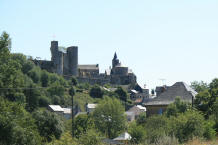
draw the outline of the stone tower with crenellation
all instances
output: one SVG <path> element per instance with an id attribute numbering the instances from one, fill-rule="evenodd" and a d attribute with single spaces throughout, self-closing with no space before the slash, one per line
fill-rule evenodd
<path id="1" fill-rule="evenodd" d="M 55 69 L 56 73 L 60 75 L 63 75 L 63 62 L 64 64 L 63 55 L 64 55 L 63 52 L 59 51 L 58 46 L 58 41 L 51 41 L 51 49 L 50 47 L 52 58 L 51 56 L 51 61 L 53 62 Z"/>
<path id="2" fill-rule="evenodd" d="M 51 61 L 52 61 L 55 68 L 54 69 L 57 74 L 62 75 L 70 76 L 73 75 L 73 76 L 77 76 L 78 72 L 78 48 L 77 46 L 73 46 L 69 47 L 64 51 L 65 50 L 59 50 L 58 41 L 51 41 L 51 49 L 50 47 L 51 53 Z"/>

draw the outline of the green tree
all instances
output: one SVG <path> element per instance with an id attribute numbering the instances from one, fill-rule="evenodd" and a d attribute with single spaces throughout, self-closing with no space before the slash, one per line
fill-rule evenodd
<path id="1" fill-rule="evenodd" d="M 146 123 L 146 113 L 144 111 L 142 114 L 141 112 L 137 118 L 136 122 L 138 125 L 142 125 Z"/>
<path id="2" fill-rule="evenodd" d="M 10 47 L 11 41 L 8 34 L 5 32 L 4 31 L 0 37 L 0 71 L 0 88 L 5 88 L 0 91 L 0 95 L 5 97 L 12 101 L 16 101 L 17 99 L 16 93 L 22 93 L 22 91 L 18 89 L 13 89 L 15 88 L 19 88 L 24 86 L 24 79 L 23 81 L 24 76 L 21 71 L 21 65 L 19 62 L 19 61 L 13 59 L 13 55 L 10 54 Z"/>
<path id="3" fill-rule="evenodd" d="M 36 145 L 41 144 L 41 138 L 39 135 L 36 125 L 34 124 L 34 120 L 31 115 L 27 112 L 25 110 L 21 104 L 9 102 L 1 97 L 0 98 L 0 144 L 9 145 L 15 144 L 30 145 Z"/>
<path id="4" fill-rule="evenodd" d="M 38 128 L 38 130 L 41 136 L 46 138 L 49 141 L 51 141 L 53 135 L 57 139 L 59 139 L 64 130 L 63 123 L 63 122 L 60 117 L 56 114 L 52 112 L 50 112 L 46 110 L 37 110 L 33 113 L 32 117 L 36 120 L 35 122 Z"/>
<path id="5" fill-rule="evenodd" d="M 96 98 L 102 98 L 103 96 L 103 92 L 99 86 L 98 85 L 94 85 L 91 89 L 89 93 L 91 97 Z"/>
<path id="6" fill-rule="evenodd" d="M 168 125 L 169 127 L 168 132 L 171 136 L 175 135 L 178 139 L 180 142 L 184 142 L 189 140 L 195 137 L 203 137 L 203 135 L 205 131 L 205 123 L 203 115 L 202 115 L 197 111 L 192 110 L 188 111 L 184 112 L 186 113 L 181 113 L 176 116 L 171 116 L 169 120 Z"/>
<path id="7" fill-rule="evenodd" d="M 191 108 L 190 104 L 186 102 L 181 101 L 180 97 L 176 97 L 175 101 L 167 107 L 166 114 L 168 117 L 174 115 L 172 116 L 176 116 L 179 114 L 177 113 L 182 113 L 186 112 L 189 108 Z"/>
<path id="8" fill-rule="evenodd" d="M 73 125 L 74 133 L 75 137 L 79 138 L 80 136 L 81 135 L 85 133 L 86 133 L 87 130 L 92 128 L 94 127 L 94 123 L 92 118 L 89 116 L 85 114 L 82 114 L 78 116 L 74 119 L 74 125 L 73 123 L 74 127 Z"/>
<path id="9" fill-rule="evenodd" d="M 34 83 L 40 83 L 40 68 L 39 67 L 35 67 L 26 74 L 32 79 Z"/>
<path id="10" fill-rule="evenodd" d="M 57 81 L 56 82 L 50 85 L 47 91 L 48 91 L 48 92 L 51 97 L 55 95 L 58 96 L 62 97 L 64 94 L 65 89 L 63 85 L 61 85 L 61 83 Z"/>
<path id="11" fill-rule="evenodd" d="M 122 87 L 118 87 L 115 92 L 118 96 L 120 100 L 125 101 L 123 102 L 127 102 L 128 97 L 127 93 Z"/>
<path id="12" fill-rule="evenodd" d="M 211 83 L 209 85 L 210 90 L 215 89 L 217 89 L 218 87 L 218 78 L 214 78 L 216 79 L 213 79 Z"/>
<path id="13" fill-rule="evenodd" d="M 24 93 L 26 97 L 26 109 L 31 112 L 35 110 L 35 109 L 39 107 L 39 101 L 40 97 L 42 94 L 42 90 L 38 88 L 38 86 L 37 85 L 33 83 L 33 85 L 32 83 L 29 87 L 28 85 L 28 89 L 24 90 Z"/>
<path id="14" fill-rule="evenodd" d="M 207 90 L 209 87 L 207 83 L 202 81 L 198 82 L 199 81 L 193 81 L 195 82 L 191 82 L 191 88 L 192 88 L 199 93 L 200 92 Z"/>
<path id="15" fill-rule="evenodd" d="M 167 134 L 168 134 L 169 127 L 168 124 L 168 119 L 163 115 L 156 115 L 149 117 L 147 120 L 145 125 L 144 125 L 146 129 L 147 133 L 147 138 L 149 142 L 150 143 L 154 143 L 156 142 L 161 138 Z"/>
<path id="16" fill-rule="evenodd" d="M 138 125 L 134 122 L 133 121 L 130 125 L 129 129 L 128 130 L 129 134 L 130 132 L 131 138 L 132 136 L 131 142 L 136 144 L 143 143 L 145 141 L 146 137 L 146 132 L 144 128 L 140 125 Z"/>
<path id="17" fill-rule="evenodd" d="M 47 87 L 49 84 L 49 75 L 47 71 L 43 70 L 42 70 L 40 79 L 41 79 L 42 88 L 43 87 Z"/>
<path id="18" fill-rule="evenodd" d="M 118 99 L 106 97 L 99 103 L 97 107 L 93 113 L 93 116 L 95 125 L 98 129 L 98 130 L 107 135 L 107 137 L 112 138 L 116 137 L 120 133 L 123 131 L 126 125 L 126 119 L 124 113 L 124 108 L 121 104 Z"/>
<path id="19" fill-rule="evenodd" d="M 207 120 L 206 122 L 205 120 L 205 124 L 204 128 L 205 128 L 203 136 L 204 136 L 204 138 L 208 139 L 206 140 L 211 140 L 215 138 L 216 136 L 216 131 L 214 127 L 215 125 L 215 121 L 211 120 Z"/>
<path id="20" fill-rule="evenodd" d="M 195 107 L 199 110 L 203 112 L 206 118 L 210 118 L 209 117 L 213 112 L 213 106 L 218 98 L 218 79 L 213 79 L 213 80 L 209 85 L 209 89 L 199 93 L 196 97 L 195 101 L 194 102 Z"/>
<path id="21" fill-rule="evenodd" d="M 22 71 L 24 74 L 28 74 L 28 72 L 34 68 L 34 63 L 33 62 L 28 60 L 27 62 L 26 60 L 22 67 Z"/>
<path id="22" fill-rule="evenodd" d="M 71 80 L 72 85 L 75 86 L 78 84 L 77 79 L 74 77 L 72 77 Z"/>

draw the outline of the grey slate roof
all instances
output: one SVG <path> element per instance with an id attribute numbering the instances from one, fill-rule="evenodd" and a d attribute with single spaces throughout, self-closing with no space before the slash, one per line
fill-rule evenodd
<path id="1" fill-rule="evenodd" d="M 170 87 L 164 92 L 159 95 L 159 96 L 152 99 L 150 99 L 144 100 L 143 104 L 146 106 L 153 105 L 167 105 L 174 102 L 175 98 L 178 96 L 180 97 L 182 101 L 190 102 L 191 103 L 193 97 L 194 99 L 197 94 L 197 92 L 195 91 L 186 84 L 187 83 L 181 82 L 176 82 L 175 84 Z"/>
<path id="2" fill-rule="evenodd" d="M 84 65 L 78 65 L 78 69 L 86 69 L 89 70 L 87 69 L 98 70 L 99 69 L 99 65 L 97 64 L 88 64 Z"/>

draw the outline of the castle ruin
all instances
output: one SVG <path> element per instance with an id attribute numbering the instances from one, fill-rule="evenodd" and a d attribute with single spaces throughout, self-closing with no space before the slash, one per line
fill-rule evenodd
<path id="1" fill-rule="evenodd" d="M 112 68 L 110 67 L 109 69 L 105 70 L 105 73 L 99 73 L 99 65 L 97 64 L 93 64 L 79 65 L 78 62 L 78 47 L 76 46 L 72 46 L 65 49 L 66 48 L 60 47 L 58 45 L 58 41 L 51 41 L 51 45 L 50 49 L 51 53 L 51 61 L 41 60 L 36 60 L 38 59 L 33 60 L 35 64 L 44 69 L 50 72 L 60 74 L 58 75 L 63 75 L 65 78 L 73 76 L 76 77 L 79 82 L 83 83 L 98 84 L 103 85 L 109 83 L 107 84 L 122 85 L 135 85 L 136 83 L 136 77 L 134 73 L 127 67 L 123 66 L 122 65 L 117 57 L 117 56 L 116 52 L 112 61 Z"/>

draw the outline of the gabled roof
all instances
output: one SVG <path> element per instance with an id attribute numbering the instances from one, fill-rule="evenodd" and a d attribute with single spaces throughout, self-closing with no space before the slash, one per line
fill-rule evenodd
<path id="1" fill-rule="evenodd" d="M 164 92 L 162 93 L 158 96 L 152 99 L 144 100 L 144 105 L 167 105 L 174 102 L 174 101 L 176 97 L 180 97 L 182 101 L 190 102 L 191 103 L 193 97 L 194 99 L 197 94 L 197 92 L 190 88 L 186 83 L 182 82 L 176 82 L 175 84 L 170 87 Z"/>
<path id="2" fill-rule="evenodd" d="M 146 107 L 144 107 L 140 105 L 136 105 L 136 107 L 137 107 L 142 111 L 146 111 Z"/>
<path id="3" fill-rule="evenodd" d="M 71 114 L 71 108 L 61 108 L 64 110 L 64 114 Z"/>
<path id="4" fill-rule="evenodd" d="M 122 141 L 131 140 L 131 138 L 132 138 L 130 134 L 126 132 L 123 133 L 119 136 L 118 137 L 113 139 L 113 140 L 118 141 Z"/>
<path id="5" fill-rule="evenodd" d="M 64 112 L 64 109 L 59 105 L 49 105 L 50 108 L 55 112 Z"/>
<path id="6" fill-rule="evenodd" d="M 87 69 L 98 70 L 99 69 L 99 65 L 97 64 L 88 64 L 84 65 L 78 65 L 78 69 L 86 69 L 89 70 Z"/>
<path id="7" fill-rule="evenodd" d="M 138 94 L 139 92 L 133 89 L 129 91 L 133 92 L 131 93 Z"/>
<path id="8" fill-rule="evenodd" d="M 93 109 L 97 107 L 97 104 L 87 104 L 87 108 Z"/>

